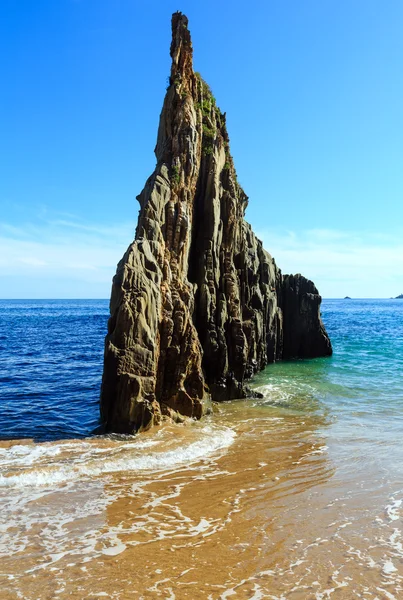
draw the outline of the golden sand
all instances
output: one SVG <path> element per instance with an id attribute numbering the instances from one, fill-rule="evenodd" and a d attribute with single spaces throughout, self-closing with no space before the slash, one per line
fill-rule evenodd
<path id="1" fill-rule="evenodd" d="M 390 493 L 379 482 L 383 475 L 375 469 L 364 477 L 358 469 L 356 478 L 338 470 L 337 453 L 326 447 L 326 419 L 322 416 L 264 412 L 240 402 L 222 407 L 219 426 L 235 433 L 233 442 L 194 460 L 196 446 L 215 434 L 214 418 L 210 429 L 204 425 L 166 426 L 162 435 L 155 431 L 140 436 L 144 458 L 158 450 L 171 457 L 181 448 L 190 448 L 188 457 L 162 469 L 130 468 L 115 470 L 109 454 L 124 467 L 128 450 L 118 440 L 100 439 L 44 445 L 46 452 L 56 447 L 61 451 L 44 462 L 21 467 L 25 475 L 52 472 L 59 483 L 1 488 L 3 513 L 16 521 L 5 523 L 9 552 L 2 555 L 0 598 L 29 600 L 107 598 L 123 600 L 127 598 L 202 599 L 258 599 L 263 598 L 300 600 L 333 598 L 402 599 L 403 558 L 399 504 L 390 500 Z M 8 476 L 22 474 L 17 469 Z M 69 466 L 65 473 L 59 465 Z"/>

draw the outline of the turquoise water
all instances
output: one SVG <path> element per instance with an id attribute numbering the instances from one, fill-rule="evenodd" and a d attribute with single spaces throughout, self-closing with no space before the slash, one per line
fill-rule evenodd
<path id="1" fill-rule="evenodd" d="M 329 358 L 278 363 L 270 366 L 256 377 L 253 384 L 266 394 L 262 405 L 268 407 L 283 407 L 285 411 L 317 412 L 325 416 L 327 443 L 332 445 L 332 453 L 346 469 L 368 468 L 368 463 L 377 463 L 390 480 L 403 485 L 403 300 L 368 300 L 324 300 L 322 307 L 322 316 L 333 345 L 334 355 Z"/>
<path id="2" fill-rule="evenodd" d="M 324 300 L 322 308 L 322 316 L 333 345 L 333 357 L 309 360 L 282 362 L 272 365 L 255 377 L 254 386 L 273 385 L 280 395 L 274 402 L 291 410 L 322 410 L 332 418 L 353 426 L 373 425 L 375 430 L 382 434 L 383 428 L 397 431 L 403 427 L 403 301 L 397 300 Z M 274 400 L 267 397 L 267 403 L 271 404 Z"/>

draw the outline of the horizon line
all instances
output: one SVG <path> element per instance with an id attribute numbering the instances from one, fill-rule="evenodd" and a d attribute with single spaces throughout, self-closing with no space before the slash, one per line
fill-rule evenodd
<path id="1" fill-rule="evenodd" d="M 54 297 L 34 298 L 24 297 L 22 298 L 0 298 L 0 302 L 3 301 L 43 301 L 52 300 L 67 301 L 86 300 L 84 301 L 103 300 L 108 301 L 111 299 L 107 297 L 84 297 L 62 297 Z M 346 296 L 342 297 L 327 297 L 321 296 L 322 300 L 343 300 L 347 299 L 354 300 L 390 300 L 401 299 L 398 297 L 350 297 Z"/>

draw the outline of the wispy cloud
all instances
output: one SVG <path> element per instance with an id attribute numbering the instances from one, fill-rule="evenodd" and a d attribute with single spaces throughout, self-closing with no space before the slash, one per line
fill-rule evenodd
<path id="1" fill-rule="evenodd" d="M 62 293 L 66 295 L 64 282 L 69 282 L 69 296 L 108 297 L 112 278 L 117 264 L 125 250 L 134 237 L 135 222 L 117 223 L 108 226 L 84 223 L 78 220 L 66 220 L 54 215 L 47 220 L 43 219 L 23 224 L 17 227 L 6 223 L 0 223 L 0 297 L 56 297 Z M 81 291 L 74 293 L 75 286 Z M 10 286 L 15 286 L 15 292 Z"/>
<path id="2" fill-rule="evenodd" d="M 46 218 L 41 214 L 38 219 L 18 225 L 0 222 L 0 297 L 108 297 L 112 278 L 118 262 L 129 244 L 134 238 L 135 222 L 101 224 L 84 222 L 73 215 L 51 213 L 47 211 Z M 386 297 L 395 296 L 403 291 L 403 236 L 388 236 L 376 233 L 351 232 L 328 229 L 318 229 L 300 232 L 263 229 L 257 232 L 265 247 L 275 258 L 283 273 L 302 273 L 315 282 L 324 297 L 338 297 L 347 295 L 357 297 Z"/>
<path id="3" fill-rule="evenodd" d="M 403 236 L 388 236 L 376 233 L 353 232 L 322 229 L 317 229 L 301 232 L 281 232 L 274 230 L 261 230 L 258 234 L 265 246 L 275 258 L 277 263 L 285 274 L 300 272 L 315 282 L 324 297 L 338 297 L 346 295 L 358 297 L 388 297 L 397 295 L 403 287 Z"/>
<path id="4" fill-rule="evenodd" d="M 24 257 L 20 257 L 18 260 L 23 264 L 24 264 L 36 267 L 42 267 L 47 265 L 48 264 L 44 261 L 40 259 L 33 257 L 28 256 Z"/>

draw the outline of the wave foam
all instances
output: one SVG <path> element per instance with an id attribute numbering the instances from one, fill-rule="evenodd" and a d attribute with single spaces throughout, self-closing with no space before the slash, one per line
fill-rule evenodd
<path id="1" fill-rule="evenodd" d="M 400 512 L 399 510 L 402 505 L 402 499 L 396 500 L 395 500 L 393 496 L 391 499 L 391 503 L 386 506 L 385 509 L 386 514 L 390 520 L 390 521 L 394 521 L 399 519 L 400 517 Z"/>
<path id="2" fill-rule="evenodd" d="M 52 486 L 87 476 L 95 476 L 123 471 L 142 471 L 146 470 L 159 471 L 186 464 L 192 464 L 230 446 L 233 442 L 236 434 L 231 428 L 208 425 L 197 429 L 200 439 L 164 451 L 164 442 L 155 442 L 162 451 L 156 451 L 147 453 L 143 450 L 151 445 L 141 440 L 137 443 L 120 444 L 117 449 L 112 448 L 109 453 L 103 453 L 102 457 L 96 454 L 99 449 L 90 444 L 84 442 L 81 446 L 84 454 L 73 455 L 69 454 L 68 458 L 55 464 L 39 466 L 34 469 L 11 475 L 0 475 L 0 487 Z M 19 450 L 26 458 L 25 465 L 31 465 L 39 458 L 37 447 L 26 446 L 32 452 Z M 50 452 L 50 456 L 56 456 L 66 446 L 60 445 Z M 14 467 L 13 452 L 9 457 L 9 465 Z M 118 449 L 119 457 L 114 455 Z M 76 449 L 81 444 L 77 442 Z"/>

